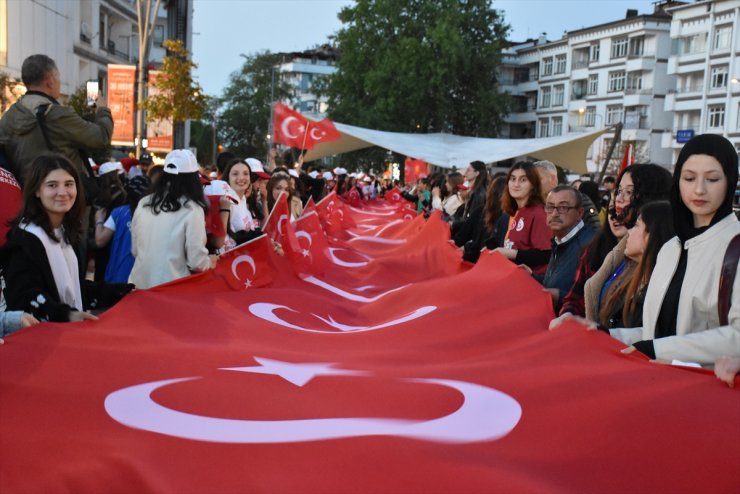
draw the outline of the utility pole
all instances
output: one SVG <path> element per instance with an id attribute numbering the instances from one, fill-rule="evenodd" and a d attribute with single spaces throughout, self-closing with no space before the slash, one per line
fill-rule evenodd
<path id="1" fill-rule="evenodd" d="M 155 25 L 155 20 L 160 8 L 161 0 L 157 0 L 153 12 L 152 9 L 152 0 L 136 0 L 136 5 L 138 25 L 139 47 L 139 55 L 137 75 L 137 93 L 136 116 L 136 158 L 140 157 L 142 151 L 144 120 L 144 113 L 140 106 L 144 99 L 144 90 L 146 82 L 144 78 L 145 73 L 148 66 L 148 59 L 151 43 L 151 39 Z"/>

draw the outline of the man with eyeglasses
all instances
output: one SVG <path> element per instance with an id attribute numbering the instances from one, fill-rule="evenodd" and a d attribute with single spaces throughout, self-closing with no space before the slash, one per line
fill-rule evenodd
<path id="1" fill-rule="evenodd" d="M 552 295 L 556 314 L 561 304 L 562 298 L 572 287 L 579 258 L 583 249 L 589 244 L 595 233 L 593 229 L 584 223 L 583 219 L 584 209 L 581 194 L 575 189 L 566 185 L 559 185 L 550 191 L 546 200 L 545 209 L 548 225 L 553 233 L 552 248 L 547 270 L 542 281 L 543 285 Z"/>

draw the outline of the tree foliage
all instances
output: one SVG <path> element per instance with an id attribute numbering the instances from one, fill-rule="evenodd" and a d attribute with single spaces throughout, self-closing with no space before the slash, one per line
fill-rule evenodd
<path id="1" fill-rule="evenodd" d="M 261 52 L 247 57 L 240 70 L 232 73 L 221 100 L 222 110 L 216 121 L 219 139 L 226 149 L 240 156 L 266 156 L 267 152 L 271 99 L 274 92 L 274 101 L 284 101 L 292 96 L 290 85 L 282 76 L 278 66 L 281 61 L 279 55 L 268 52 Z"/>
<path id="2" fill-rule="evenodd" d="M 334 36 L 341 53 L 336 72 L 330 76 L 324 89 L 329 98 L 329 116 L 335 120 L 355 125 L 389 131 L 412 132 L 447 132 L 464 135 L 492 137 L 496 135 L 502 118 L 507 113 L 508 97 L 498 91 L 496 73 L 508 28 L 499 12 L 492 8 L 490 0 L 358 0 L 354 5 L 343 8 L 339 15 L 344 27 Z"/>
<path id="3" fill-rule="evenodd" d="M 141 104 L 142 108 L 147 111 L 147 122 L 162 119 L 170 119 L 175 123 L 179 123 L 189 119 L 201 119 L 205 106 L 205 96 L 199 84 L 193 80 L 192 73 L 197 66 L 190 58 L 189 53 L 180 40 L 167 40 L 162 44 L 167 50 L 168 54 L 164 57 L 159 76 L 154 83 L 150 83 L 150 87 L 156 88 L 158 93 L 147 97 Z"/>

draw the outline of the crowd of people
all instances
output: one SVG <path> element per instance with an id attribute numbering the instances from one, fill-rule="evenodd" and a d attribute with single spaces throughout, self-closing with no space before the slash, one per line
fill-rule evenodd
<path id="1" fill-rule="evenodd" d="M 503 173 L 490 175 L 483 161 L 472 162 L 463 172 L 437 173 L 401 190 L 404 199 L 415 204 L 419 215 L 439 210 L 450 226 L 451 239 L 464 261 L 478 262 L 481 256 L 500 254 L 525 270 L 550 293 L 557 318 L 549 326 L 553 330 L 569 319 L 606 332 L 628 345 L 625 353 L 639 351 L 653 359 L 682 361 L 714 366 L 719 376 L 731 384 L 740 364 L 740 282 L 733 239 L 740 238 L 740 223 L 731 209 L 738 177 L 738 155 L 731 143 L 719 135 L 697 135 L 682 149 L 673 174 L 653 163 L 627 166 L 616 178 L 606 177 L 603 190 L 594 182 L 582 180 L 570 185 L 559 184 L 557 166 L 547 161 L 519 161 Z M 261 160 L 220 153 L 214 171 L 203 170 L 190 150 L 172 150 L 159 165 L 147 154 L 92 166 L 80 149 L 93 148 L 110 137 L 112 122 L 109 111 L 98 107 L 94 121 L 77 120 L 55 100 L 59 97 L 58 70 L 50 58 L 37 54 L 24 62 L 23 78 L 29 90 L 0 121 L 0 143 L 5 154 L 0 171 L 0 183 L 4 187 L 0 226 L 0 270 L 6 311 L 0 312 L 0 336 L 43 321 L 77 321 L 96 318 L 94 313 L 112 305 L 135 288 L 149 288 L 214 268 L 219 255 L 259 236 L 272 208 L 285 195 L 292 220 L 296 220 L 310 199 L 316 202 L 333 192 L 353 206 L 380 197 L 397 183 L 341 168 L 304 170 L 302 153 L 277 156 L 267 172 Z M 58 125 L 76 128 L 71 134 L 57 130 Z M 275 250 L 282 255 L 282 247 L 274 241 Z"/>

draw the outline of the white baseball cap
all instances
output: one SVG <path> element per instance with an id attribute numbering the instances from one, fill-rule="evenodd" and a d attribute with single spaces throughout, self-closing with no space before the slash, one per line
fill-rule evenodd
<path id="1" fill-rule="evenodd" d="M 191 151 L 186 149 L 176 149 L 167 154 L 164 161 L 164 167 L 163 172 L 171 174 L 195 173 L 199 171 L 197 160 Z"/>
<path id="2" fill-rule="evenodd" d="M 295 178 L 299 178 L 299 174 L 297 170 L 293 169 L 289 169 L 289 175 Z"/>
<path id="3" fill-rule="evenodd" d="M 249 167 L 252 173 L 256 175 L 260 178 L 270 180 L 270 175 L 264 171 L 264 167 L 261 161 L 255 158 L 250 157 L 245 159 L 245 161 Z"/>
<path id="4" fill-rule="evenodd" d="M 102 164 L 99 168 L 98 172 L 99 176 L 106 174 L 113 171 L 117 171 L 120 174 L 124 173 L 123 165 L 119 162 L 107 162 Z"/>
<path id="5" fill-rule="evenodd" d="M 309 172 L 308 175 L 310 177 L 313 179 L 316 179 L 319 175 L 318 171 L 314 171 L 316 170 Z"/>
<path id="6" fill-rule="evenodd" d="M 332 173 L 327 171 L 323 173 L 322 178 L 327 181 L 334 180 L 334 175 L 333 177 Z"/>
<path id="7" fill-rule="evenodd" d="M 237 203 L 239 202 L 239 198 L 235 191 L 231 188 L 227 182 L 220 180 L 213 180 L 203 188 L 205 196 L 227 196 L 232 202 Z"/>

